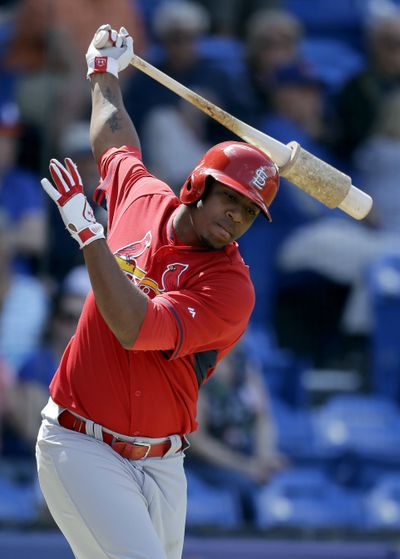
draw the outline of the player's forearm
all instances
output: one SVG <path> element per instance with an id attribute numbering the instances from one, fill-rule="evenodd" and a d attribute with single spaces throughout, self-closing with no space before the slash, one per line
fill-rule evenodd
<path id="1" fill-rule="evenodd" d="M 148 299 L 138 288 L 131 283 L 120 269 L 108 247 L 105 240 L 98 240 L 83 248 L 84 256 L 97 306 L 106 323 L 124 348 L 130 349 L 135 341 L 146 312 Z"/>
<path id="2" fill-rule="evenodd" d="M 238 471 L 242 471 L 245 469 L 247 462 L 246 456 L 231 449 L 226 445 L 215 438 L 199 430 L 198 432 L 194 433 L 190 439 L 191 449 L 193 452 L 204 460 L 216 465 L 233 469 Z"/>
<path id="3" fill-rule="evenodd" d="M 119 147 L 123 145 L 128 145 L 140 148 L 140 142 L 135 127 L 124 106 L 122 96 L 118 79 L 108 73 L 96 74 L 91 76 L 92 102 L 92 109 L 90 135 L 93 153 L 97 162 L 104 152 L 111 147 Z"/>
<path id="4" fill-rule="evenodd" d="M 266 457 L 271 455 L 271 453 L 276 453 L 277 449 L 277 439 L 275 427 L 273 419 L 271 416 L 265 413 L 260 413 L 256 419 L 255 428 L 255 444 L 256 448 L 255 455 L 261 457 Z"/>

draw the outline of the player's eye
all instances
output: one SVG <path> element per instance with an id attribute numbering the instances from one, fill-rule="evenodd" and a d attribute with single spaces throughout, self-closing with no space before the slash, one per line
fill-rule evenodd
<path id="1" fill-rule="evenodd" d="M 232 193 L 228 191 L 225 191 L 225 195 L 228 199 L 232 201 L 236 201 L 237 200 L 236 196 Z"/>

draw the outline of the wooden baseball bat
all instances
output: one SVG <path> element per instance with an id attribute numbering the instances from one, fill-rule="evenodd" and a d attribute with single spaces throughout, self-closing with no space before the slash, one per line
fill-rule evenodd
<path id="1" fill-rule="evenodd" d="M 281 175 L 300 188 L 330 208 L 337 207 L 354 218 L 360 220 L 367 216 L 372 206 L 372 198 L 367 194 L 353 185 L 350 177 L 303 149 L 297 142 L 293 141 L 286 145 L 256 129 L 230 114 L 161 71 L 135 54 L 130 63 L 136 68 L 143 72 L 194 105 L 245 141 L 260 148 L 270 156 L 279 167 Z"/>

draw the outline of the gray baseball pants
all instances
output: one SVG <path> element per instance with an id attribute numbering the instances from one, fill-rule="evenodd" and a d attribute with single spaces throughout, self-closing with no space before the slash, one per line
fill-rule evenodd
<path id="1" fill-rule="evenodd" d="M 105 443 L 85 434 L 67 430 L 59 425 L 53 412 L 46 414 L 47 405 L 43 413 L 43 421 L 38 435 L 36 454 L 40 486 L 52 516 L 69 543 L 77 559 L 180 559 L 182 554 L 186 511 L 186 479 L 183 467 L 184 452 L 161 458 L 149 458 L 142 460 L 129 460 L 122 457 Z"/>

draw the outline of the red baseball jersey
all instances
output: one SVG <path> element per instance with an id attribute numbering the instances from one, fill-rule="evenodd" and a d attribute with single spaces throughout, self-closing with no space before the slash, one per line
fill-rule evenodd
<path id="1" fill-rule="evenodd" d="M 50 387 L 51 396 L 60 405 L 115 431 L 128 435 L 159 437 L 177 433 L 184 434 L 195 430 L 198 389 L 214 370 L 216 364 L 240 338 L 246 328 L 254 303 L 254 291 L 247 267 L 240 256 L 236 242 L 220 250 L 182 245 L 174 235 L 173 218 L 180 204 L 179 200 L 167 185 L 150 174 L 142 163 L 139 150 L 124 146 L 108 150 L 99 162 L 102 181 L 95 194 L 96 201 L 106 198 L 108 209 L 108 244 L 122 270 L 149 298 L 147 312 L 134 346 L 129 350 L 123 348 L 105 322 L 98 309 L 92 291 L 88 296 L 75 334 L 66 349 Z"/>

